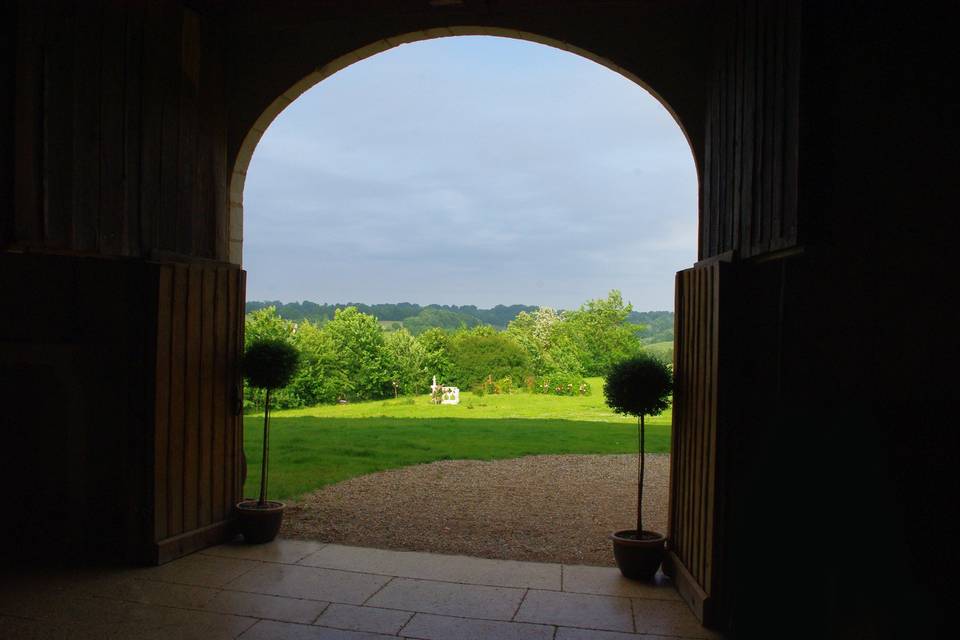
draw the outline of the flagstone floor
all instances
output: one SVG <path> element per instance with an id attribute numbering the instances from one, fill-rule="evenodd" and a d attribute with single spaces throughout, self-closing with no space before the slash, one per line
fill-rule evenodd
<path id="1" fill-rule="evenodd" d="M 0 638 L 115 639 L 369 640 L 401 637 L 429 640 L 588 640 L 626 640 L 642 638 L 720 638 L 699 625 L 669 581 L 661 575 L 655 585 L 628 582 L 613 568 L 495 560 L 414 552 L 401 552 L 281 539 L 266 545 L 230 544 L 214 547 L 159 567 L 107 570 L 35 571 L 27 575 L 6 575 L 0 585 Z"/>

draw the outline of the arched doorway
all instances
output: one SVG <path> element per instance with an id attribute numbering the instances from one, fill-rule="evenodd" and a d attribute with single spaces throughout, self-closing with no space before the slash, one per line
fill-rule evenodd
<path id="1" fill-rule="evenodd" d="M 659 100 L 680 127 L 697 159 L 695 138 L 684 125 L 676 110 L 633 72 L 589 51 L 562 41 L 520 30 L 490 27 L 453 27 L 442 29 L 413 32 L 394 37 L 387 37 L 331 60 L 286 89 L 263 110 L 245 132 L 236 154 L 230 182 L 231 203 L 229 224 L 230 260 L 239 263 L 242 259 L 243 227 L 243 191 L 254 150 L 270 124 L 283 110 L 305 91 L 340 70 L 363 59 L 402 44 L 437 38 L 461 35 L 491 35 L 530 41 L 566 50 L 598 63 L 624 76 L 645 89 Z M 712 564 L 705 559 L 715 553 L 713 515 L 714 503 L 706 498 L 714 493 L 715 465 L 711 462 L 717 452 L 706 439 L 716 437 L 715 431 L 695 438 L 697 453 L 684 459 L 685 468 L 674 471 L 674 478 L 690 479 L 682 484 L 684 493 L 670 502 L 697 501 L 697 507 L 682 513 L 679 509 L 672 510 L 670 528 L 682 534 L 691 528 L 707 534 L 698 535 L 693 543 L 673 551 L 696 557 L 693 571 L 686 570 L 685 559 L 676 553 L 671 556 L 670 571 L 679 574 L 680 584 L 701 619 L 711 616 L 705 603 L 710 597 L 703 584 L 713 584 Z M 702 322 L 701 330 L 709 324 L 705 310 L 686 308 L 690 304 L 698 304 L 692 299 L 678 296 L 678 303 Z M 701 371 L 706 355 L 699 352 L 680 365 Z M 713 376 L 706 374 L 698 377 L 680 376 L 688 385 L 701 386 Z M 691 418 L 687 427 L 697 432 L 700 428 L 699 413 L 680 411 Z M 711 343 L 687 332 L 700 351 L 710 349 Z M 686 403 L 685 389 L 680 394 Z M 696 411 L 708 409 L 701 406 Z"/>

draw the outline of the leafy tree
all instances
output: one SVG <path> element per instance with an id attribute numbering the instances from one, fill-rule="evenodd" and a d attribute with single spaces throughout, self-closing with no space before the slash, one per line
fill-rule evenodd
<path id="1" fill-rule="evenodd" d="M 301 365 L 288 390 L 295 398 L 298 406 L 311 406 L 316 404 L 336 402 L 339 397 L 346 394 L 349 380 L 348 374 L 340 360 L 336 345 L 330 335 L 317 325 L 305 320 L 298 327 L 295 343 L 300 353 Z"/>
<path id="2" fill-rule="evenodd" d="M 589 300 L 576 311 L 568 312 L 566 318 L 571 337 L 577 346 L 584 374 L 588 376 L 605 375 L 615 363 L 637 356 L 641 353 L 640 343 L 635 336 L 636 327 L 628 323 L 627 319 L 632 310 L 632 305 L 624 304 L 621 294 L 618 290 L 612 290 L 605 299 Z"/>
<path id="3" fill-rule="evenodd" d="M 514 320 L 510 322 L 505 333 L 512 338 L 526 350 L 535 375 L 549 377 L 559 375 L 566 377 L 582 377 L 582 368 L 577 347 L 562 315 L 550 308 L 542 307 L 530 313 L 521 311 Z"/>
<path id="4" fill-rule="evenodd" d="M 425 356 L 425 363 L 428 379 L 432 380 L 432 376 L 436 376 L 439 384 L 446 384 L 453 378 L 453 364 L 449 352 L 450 341 L 451 337 L 449 333 L 439 328 L 429 328 L 416 338 L 418 342 L 423 348 Z"/>
<path id="5" fill-rule="evenodd" d="M 246 348 L 254 343 L 266 340 L 281 340 L 293 344 L 296 326 L 293 322 L 283 319 L 277 313 L 275 306 L 268 306 L 245 315 L 244 343 Z"/>
<path id="6" fill-rule="evenodd" d="M 508 376 L 519 383 L 530 373 L 530 364 L 526 351 L 510 337 L 501 333 L 469 332 L 460 332 L 451 338 L 448 351 L 453 371 L 451 383 L 461 387 L 469 387 L 480 383 L 489 377 L 497 381 Z"/>
<path id="7" fill-rule="evenodd" d="M 427 352 L 421 343 L 416 340 L 407 329 L 400 329 L 385 335 L 385 344 L 387 376 L 394 390 L 394 395 L 403 394 L 414 394 L 426 391 L 429 385 L 429 377 L 427 367 Z"/>
<path id="8" fill-rule="evenodd" d="M 331 340 L 342 368 L 348 378 L 344 391 L 350 397 L 357 400 L 366 400 L 384 397 L 389 383 L 385 358 L 385 345 L 383 333 L 376 319 L 372 316 L 359 312 L 354 306 L 336 311 L 333 319 L 323 328 Z"/>

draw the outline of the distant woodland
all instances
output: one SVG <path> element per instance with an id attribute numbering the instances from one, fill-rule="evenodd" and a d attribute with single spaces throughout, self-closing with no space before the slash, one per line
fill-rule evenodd
<path id="1" fill-rule="evenodd" d="M 499 305 L 485 310 L 472 305 L 421 305 L 407 302 L 374 304 L 354 303 L 319 303 L 308 301 L 284 303 L 280 301 L 247 301 L 246 306 L 247 313 L 273 307 L 280 318 L 294 322 L 308 321 L 315 324 L 322 325 L 332 320 L 337 310 L 353 307 L 360 312 L 377 318 L 387 331 L 404 328 L 416 337 L 431 327 L 451 330 L 489 325 L 501 331 L 522 312 L 531 313 L 540 308 L 533 305 Z M 637 337 L 644 345 L 673 341 L 674 315 L 673 311 L 630 311 L 626 321 L 637 326 Z"/>

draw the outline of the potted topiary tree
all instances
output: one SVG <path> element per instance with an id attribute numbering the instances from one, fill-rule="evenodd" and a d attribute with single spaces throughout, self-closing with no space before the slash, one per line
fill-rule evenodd
<path id="1" fill-rule="evenodd" d="M 669 406 L 673 383 L 672 373 L 668 366 L 659 360 L 648 356 L 641 356 L 620 362 L 612 368 L 606 378 L 604 389 L 606 404 L 617 412 L 638 417 L 639 450 L 637 515 L 636 529 L 619 531 L 611 534 L 616 562 L 624 576 L 631 579 L 652 580 L 664 558 L 665 535 L 643 529 L 642 509 L 645 457 L 645 415 L 658 415 Z"/>
<path id="2" fill-rule="evenodd" d="M 264 411 L 263 444 L 259 499 L 241 501 L 237 506 L 239 529 L 247 543 L 264 543 L 273 540 L 278 532 L 283 518 L 284 503 L 266 500 L 267 490 L 269 451 L 269 415 L 271 390 L 283 388 L 289 384 L 299 365 L 299 355 L 295 347 L 285 341 L 276 339 L 262 339 L 254 342 L 248 346 L 243 359 L 243 373 L 251 386 L 265 390 Z"/>

